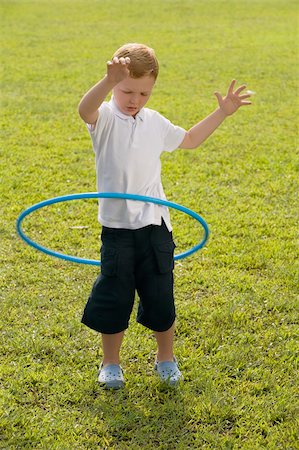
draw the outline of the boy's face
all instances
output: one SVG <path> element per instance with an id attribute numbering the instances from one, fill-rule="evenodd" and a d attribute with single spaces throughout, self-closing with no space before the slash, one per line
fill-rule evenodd
<path id="1" fill-rule="evenodd" d="M 135 115 L 139 112 L 141 108 L 145 106 L 150 97 L 153 88 L 155 83 L 155 78 L 152 76 L 145 76 L 141 78 L 134 78 L 128 77 L 115 86 L 113 90 L 114 98 L 118 106 L 122 113 L 135 117 Z"/>

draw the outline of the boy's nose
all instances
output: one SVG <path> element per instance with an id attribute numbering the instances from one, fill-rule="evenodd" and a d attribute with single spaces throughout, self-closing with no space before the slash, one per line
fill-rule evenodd
<path id="1" fill-rule="evenodd" d="M 138 100 L 138 96 L 136 95 L 131 95 L 130 98 L 129 102 L 131 102 L 129 103 L 133 105 L 137 104 Z"/>

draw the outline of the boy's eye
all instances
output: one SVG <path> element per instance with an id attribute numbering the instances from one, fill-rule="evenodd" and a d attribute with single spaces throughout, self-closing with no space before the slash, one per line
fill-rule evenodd
<path id="1" fill-rule="evenodd" d="M 145 96 L 145 97 L 149 96 L 149 93 L 145 92 L 141 92 L 140 94 L 141 96 Z M 133 93 L 132 91 L 128 91 L 124 90 L 122 91 L 123 93 L 128 95 Z"/>

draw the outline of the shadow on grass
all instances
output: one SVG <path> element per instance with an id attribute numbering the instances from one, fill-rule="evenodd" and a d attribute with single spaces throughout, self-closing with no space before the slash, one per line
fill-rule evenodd
<path id="1" fill-rule="evenodd" d="M 110 445 L 115 445 L 119 448 L 160 448 L 161 444 L 165 448 L 176 448 L 177 444 L 183 445 L 187 438 L 189 417 L 184 398 L 184 385 L 174 388 L 169 388 L 159 385 L 159 381 L 146 379 L 143 383 L 132 384 L 129 380 L 124 390 L 114 391 L 104 390 L 98 385 L 93 386 L 92 392 L 86 392 L 88 399 L 83 408 L 84 413 L 87 409 L 92 416 L 100 415 L 105 424 Z"/>

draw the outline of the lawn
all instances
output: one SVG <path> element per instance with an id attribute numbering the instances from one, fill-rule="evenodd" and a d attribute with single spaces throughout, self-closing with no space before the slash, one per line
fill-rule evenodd
<path id="1" fill-rule="evenodd" d="M 295 0 L 153 0 L 149 2 L 113 0 L 2 0 L 1 5 L 1 183 L 1 280 L 1 388 L 0 449 L 87 449 L 131 450 L 240 449 L 298 449 L 298 246 L 298 155 L 296 118 L 298 114 L 298 43 L 296 33 L 298 10 Z M 106 62 L 121 44 L 134 41 L 143 42 L 155 48 L 160 62 L 160 75 L 149 106 L 158 110 L 175 123 L 187 129 L 216 108 L 214 90 L 224 92 L 233 77 L 255 92 L 253 104 L 227 119 L 216 133 L 197 150 L 180 150 L 162 157 L 164 186 L 168 199 L 195 210 L 208 222 L 211 233 L 207 247 L 191 257 L 175 263 L 175 288 L 177 311 L 176 352 L 185 380 L 178 390 L 162 390 L 153 372 L 155 344 L 150 332 L 135 323 L 136 306 L 123 346 L 122 361 L 128 383 L 121 392 L 102 392 L 96 381 L 101 352 L 99 336 L 80 324 L 82 311 L 98 269 L 93 266 L 77 265 L 49 257 L 27 246 L 17 236 L 14 223 L 22 210 L 35 203 L 58 195 L 95 191 L 94 158 L 88 134 L 77 113 L 77 105 L 84 92 L 104 74 Z M 27 218 L 23 226 L 32 238 L 53 249 L 84 257 L 99 258 L 99 246 L 96 201 L 85 200 L 48 207 Z M 201 237 L 200 227 L 184 214 L 171 212 L 178 253 L 195 244 Z"/>

